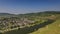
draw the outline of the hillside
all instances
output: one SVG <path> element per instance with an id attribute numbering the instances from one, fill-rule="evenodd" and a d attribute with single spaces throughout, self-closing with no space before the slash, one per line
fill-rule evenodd
<path id="1" fill-rule="evenodd" d="M 33 13 L 21 14 L 15 15 L 15 16 L 11 14 L 11 15 L 11 18 L 10 16 L 8 17 L 5 15 L 10 15 L 10 14 L 8 14 L 4 15 L 3 13 L 3 15 L 7 17 L 0 17 L 0 33 L 3 34 L 60 34 L 60 11 L 44 11 L 46 12 L 41 12 Z M 1 14 L 0 13 L 0 15 L 1 15 Z"/>
<path id="2" fill-rule="evenodd" d="M 0 13 L 0 17 L 6 17 L 17 16 L 15 14 L 5 13 Z"/>
<path id="3" fill-rule="evenodd" d="M 60 34 L 60 19 L 57 19 L 56 21 L 49 25 L 44 26 L 46 27 L 41 28 L 34 32 L 30 33 L 31 34 Z"/>

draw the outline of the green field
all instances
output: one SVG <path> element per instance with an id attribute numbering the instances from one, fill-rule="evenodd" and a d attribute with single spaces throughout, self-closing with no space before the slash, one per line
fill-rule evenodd
<path id="1" fill-rule="evenodd" d="M 57 20 L 53 23 L 42 28 L 41 28 L 34 32 L 30 33 L 31 34 L 60 34 L 60 19 Z"/>

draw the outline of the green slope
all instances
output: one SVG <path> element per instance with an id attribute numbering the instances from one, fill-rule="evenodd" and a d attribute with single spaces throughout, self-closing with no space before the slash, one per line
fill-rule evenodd
<path id="1" fill-rule="evenodd" d="M 41 28 L 34 32 L 30 33 L 31 34 L 60 34 L 60 19 L 57 19 L 55 22 L 42 28 Z"/>

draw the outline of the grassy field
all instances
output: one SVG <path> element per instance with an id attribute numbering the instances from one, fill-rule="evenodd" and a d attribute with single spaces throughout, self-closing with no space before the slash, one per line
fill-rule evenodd
<path id="1" fill-rule="evenodd" d="M 55 22 L 44 27 L 37 30 L 37 31 L 30 33 L 31 34 L 60 34 L 60 19 L 57 19 Z"/>

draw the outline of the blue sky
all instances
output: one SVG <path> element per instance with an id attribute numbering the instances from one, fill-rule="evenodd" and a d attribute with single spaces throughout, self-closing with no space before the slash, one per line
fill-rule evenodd
<path id="1" fill-rule="evenodd" d="M 60 0 L 0 0 L 0 13 L 10 13 L 17 14 L 28 13 L 35 12 L 48 11 L 60 11 Z"/>

